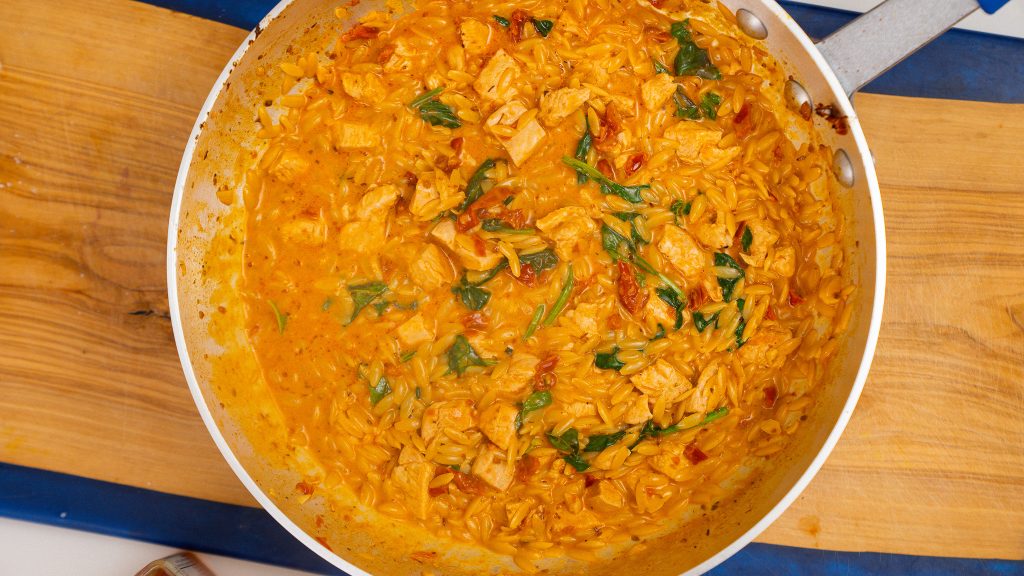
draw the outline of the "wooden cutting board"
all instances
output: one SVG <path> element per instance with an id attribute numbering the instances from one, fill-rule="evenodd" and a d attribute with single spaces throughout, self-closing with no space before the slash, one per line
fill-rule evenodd
<path id="1" fill-rule="evenodd" d="M 62 2 L 0 1 L 0 460 L 223 502 L 255 504 L 217 453 L 196 412 L 179 367 L 167 314 L 164 265 L 167 214 L 180 157 L 198 110 L 221 69 L 244 36 L 239 29 L 124 0 L 77 0 Z M 803 496 L 759 540 L 766 542 L 821 548 L 1024 560 L 1024 137 L 1024 107 L 863 95 L 856 102 L 878 163 L 889 242 L 889 284 L 879 350 L 863 398 L 839 446 Z"/>

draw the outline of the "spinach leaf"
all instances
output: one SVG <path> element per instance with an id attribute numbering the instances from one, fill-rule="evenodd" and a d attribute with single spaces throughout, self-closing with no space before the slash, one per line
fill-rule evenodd
<path id="1" fill-rule="evenodd" d="M 369 387 L 371 404 L 376 405 L 379 401 L 392 392 L 388 380 L 382 375 L 375 385 L 370 385 Z"/>
<path id="2" fill-rule="evenodd" d="M 618 359 L 617 355 L 620 350 L 618 346 L 615 346 L 610 352 L 604 353 L 597 353 L 595 356 L 595 366 L 600 369 L 607 370 L 613 370 L 618 371 L 625 366 L 625 363 Z"/>
<path id="3" fill-rule="evenodd" d="M 670 211 L 674 214 L 675 220 L 675 224 L 679 225 L 679 219 L 689 214 L 691 209 L 691 203 L 676 199 L 670 206 Z"/>
<path id="4" fill-rule="evenodd" d="M 732 300 L 733 292 L 737 283 L 744 278 L 744 271 L 740 266 L 732 257 L 725 253 L 714 253 L 714 266 L 721 267 L 731 268 L 739 273 L 734 277 L 718 277 L 718 285 L 722 288 L 723 298 L 727 302 Z"/>
<path id="5" fill-rule="evenodd" d="M 549 406 L 552 402 L 552 394 L 548 391 L 538 391 L 529 395 L 522 405 L 521 412 L 522 418 L 532 412 Z"/>
<path id="6" fill-rule="evenodd" d="M 745 304 L 745 299 L 741 298 L 736 300 L 737 307 L 740 312 L 743 312 Z"/>
<path id="7" fill-rule="evenodd" d="M 652 64 L 657 75 L 662 73 L 671 75 L 671 72 L 666 66 L 656 59 L 652 58 Z"/>
<path id="8" fill-rule="evenodd" d="M 718 108 L 721 103 L 721 98 L 718 94 L 711 92 L 706 92 L 701 99 L 700 107 L 702 114 L 707 118 L 714 121 L 717 117 L 717 112 Z"/>
<path id="9" fill-rule="evenodd" d="M 578 452 L 579 448 L 578 436 L 578 432 L 575 428 L 571 428 L 559 436 L 547 432 L 547 437 L 552 446 L 558 450 L 564 452 Z"/>
<path id="10" fill-rule="evenodd" d="M 590 129 L 589 119 L 585 115 L 585 132 L 578 142 L 574 157 L 578 161 L 586 163 L 590 151 L 592 146 L 592 135 Z M 577 184 L 583 184 L 587 182 L 588 176 L 582 171 L 577 168 Z"/>
<path id="11" fill-rule="evenodd" d="M 415 355 L 417 351 L 415 350 L 411 350 L 401 355 L 399 359 L 401 363 L 405 363 L 412 359 Z"/>
<path id="12" fill-rule="evenodd" d="M 680 86 L 673 95 L 673 101 L 676 106 L 675 116 L 687 119 L 694 120 L 700 119 L 700 110 L 696 104 L 685 94 Z"/>
<path id="13" fill-rule="evenodd" d="M 659 298 L 675 310 L 675 330 L 679 330 L 682 326 L 683 322 L 683 315 L 682 313 L 686 306 L 686 298 L 668 287 L 658 287 L 655 291 Z"/>
<path id="14" fill-rule="evenodd" d="M 493 19 L 501 26 L 507 28 L 510 26 L 510 21 L 502 16 L 497 15 L 493 15 Z"/>
<path id="15" fill-rule="evenodd" d="M 602 245 L 604 249 L 611 257 L 613 262 L 617 262 L 621 260 L 627 261 L 631 259 L 636 249 L 631 240 L 620 234 L 606 224 L 603 224 L 601 229 Z"/>
<path id="16" fill-rule="evenodd" d="M 437 97 L 445 88 L 442 86 L 423 94 L 410 102 L 409 107 L 419 111 L 421 119 L 428 122 L 432 125 L 439 126 L 444 126 L 452 129 L 461 127 L 461 122 L 451 107 L 441 102 Z"/>
<path id="17" fill-rule="evenodd" d="M 465 191 L 465 198 L 458 211 L 464 212 L 467 208 L 481 197 L 485 192 L 483 185 L 488 179 L 487 172 L 494 168 L 497 160 L 489 158 L 482 163 L 471 176 L 467 183 Z"/>
<path id="18" fill-rule="evenodd" d="M 464 275 L 458 285 L 453 285 L 451 290 L 460 300 L 466 308 L 476 311 L 480 310 L 485 307 L 489 300 L 491 295 L 489 291 L 481 287 L 467 282 Z"/>
<path id="19" fill-rule="evenodd" d="M 330 309 L 333 304 L 333 299 L 329 297 L 327 298 L 326 298 L 322 304 L 321 309 L 322 311 L 326 312 Z"/>
<path id="20" fill-rule="evenodd" d="M 353 310 L 350 318 L 346 325 L 351 324 L 362 310 L 387 291 L 387 285 L 382 282 L 376 281 L 366 283 L 357 285 L 349 285 L 347 288 L 353 301 Z"/>
<path id="21" fill-rule="evenodd" d="M 573 264 L 570 262 L 567 267 L 563 286 L 557 299 L 548 315 L 544 320 L 544 324 L 548 326 L 552 325 L 558 316 L 566 306 L 571 295 L 574 284 L 574 279 Z"/>
<path id="22" fill-rule="evenodd" d="M 717 329 L 717 322 L 720 312 L 717 312 L 706 318 L 702 313 L 694 311 L 692 315 L 694 324 L 700 334 L 702 333 L 707 326 L 714 323 Z"/>
<path id="23" fill-rule="evenodd" d="M 524 235 L 534 234 L 536 230 L 531 228 L 523 229 L 517 229 L 512 227 L 502 220 L 500 219 L 494 218 L 492 219 L 486 219 L 482 221 L 482 229 L 486 231 L 509 234 Z"/>
<path id="24" fill-rule="evenodd" d="M 752 233 L 749 227 L 745 227 L 744 233 L 741 237 L 741 245 L 744 252 L 749 253 L 750 248 L 753 238 Z"/>
<path id="25" fill-rule="evenodd" d="M 519 255 L 520 264 L 529 264 L 536 274 L 538 275 L 547 270 L 556 267 L 560 260 L 552 249 L 546 249 L 537 253 Z"/>
<path id="26" fill-rule="evenodd" d="M 634 255 L 634 264 L 642 270 L 659 278 L 662 283 L 673 291 L 678 295 L 682 296 L 683 292 L 681 288 L 677 285 L 669 278 L 656 269 L 647 261 L 639 255 Z"/>
<path id="27" fill-rule="evenodd" d="M 657 323 L 657 330 L 653 337 L 649 340 L 652 342 L 666 337 L 666 332 L 664 327 L 661 323 Z"/>
<path id="28" fill-rule="evenodd" d="M 391 305 L 391 302 L 384 300 L 379 300 L 372 304 L 377 313 L 378 317 L 383 315 Z"/>
<path id="29" fill-rule="evenodd" d="M 553 27 L 554 23 L 549 20 L 543 20 L 533 19 L 532 22 L 535 29 L 541 37 L 547 37 L 551 31 Z"/>
<path id="30" fill-rule="evenodd" d="M 642 218 L 642 214 L 635 212 L 616 212 L 612 215 L 623 222 L 630 222 L 631 228 L 631 238 L 635 246 L 641 246 L 649 243 L 640 234 L 637 229 L 635 222 L 637 218 Z"/>
<path id="31" fill-rule="evenodd" d="M 282 314 L 277 305 L 272 301 L 268 299 L 268 303 L 272 310 L 274 314 L 278 328 L 279 333 L 283 334 L 287 324 L 289 318 L 289 314 Z"/>
<path id="32" fill-rule="evenodd" d="M 485 367 L 493 365 L 496 362 L 483 359 L 478 354 L 472 347 L 464 335 L 458 335 L 453 344 L 447 352 L 448 369 L 447 373 L 454 373 L 459 376 L 462 376 L 468 368 L 475 366 L 480 367 Z"/>
<path id="33" fill-rule="evenodd" d="M 653 420 L 647 421 L 641 429 L 637 442 L 630 447 L 632 449 L 644 439 L 654 437 L 658 437 L 705 426 L 725 416 L 729 413 L 729 408 L 724 406 L 711 411 L 696 425 L 689 427 L 680 427 L 679 424 L 674 424 L 664 428 L 654 424 Z"/>
<path id="34" fill-rule="evenodd" d="M 584 472 L 589 468 L 589 464 L 577 451 L 563 457 L 564 461 L 569 464 L 579 472 Z"/>
<path id="35" fill-rule="evenodd" d="M 626 435 L 626 431 L 623 430 L 615 433 L 602 435 L 596 435 L 589 437 L 587 444 L 583 451 L 586 452 L 599 452 L 617 443 Z"/>
<path id="36" fill-rule="evenodd" d="M 506 206 L 512 205 L 510 204 L 515 200 L 515 195 L 509 195 L 504 199 L 502 203 Z"/>
<path id="37" fill-rule="evenodd" d="M 540 323 L 544 315 L 545 309 L 545 304 L 540 304 L 536 309 L 526 330 L 523 335 L 522 339 L 526 340 L 534 334 Z"/>
<path id="38" fill-rule="evenodd" d="M 710 58 L 706 50 L 702 49 L 693 41 L 688 19 L 686 21 L 673 23 L 670 30 L 671 34 L 675 37 L 680 47 L 674 61 L 675 76 L 696 76 L 710 80 L 721 80 L 721 72 L 711 63 Z"/>
<path id="39" fill-rule="evenodd" d="M 574 169 L 579 173 L 582 173 L 600 185 L 602 193 L 607 194 L 613 194 L 619 196 L 632 203 L 641 203 L 643 200 L 641 196 L 641 191 L 650 188 L 650 184 L 628 186 L 622 185 L 615 182 L 606 177 L 597 169 L 584 162 L 565 155 L 562 159 L 563 163 Z"/>
<path id="40" fill-rule="evenodd" d="M 746 341 L 742 339 L 746 325 L 746 319 L 741 317 L 740 321 L 736 328 L 734 332 L 736 347 L 737 350 L 743 346 Z"/>

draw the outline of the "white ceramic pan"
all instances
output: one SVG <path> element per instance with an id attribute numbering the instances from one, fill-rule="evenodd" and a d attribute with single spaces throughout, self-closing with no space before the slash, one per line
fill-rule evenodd
<path id="1" fill-rule="evenodd" d="M 315 0 L 283 0 L 243 43 L 221 75 L 201 111 L 185 151 L 173 197 L 168 236 L 168 278 L 171 318 L 183 369 L 201 415 L 226 460 L 257 500 L 285 527 L 313 551 L 349 574 L 420 574 L 426 567 L 409 557 L 412 552 L 436 552 L 436 573 L 477 574 L 501 569 L 515 572 L 515 567 L 508 559 L 462 544 L 446 544 L 351 503 L 324 501 L 317 496 L 305 503 L 293 487 L 313 466 L 302 453 L 273 458 L 255 447 L 285 442 L 288 431 L 269 399 L 238 410 L 219 401 L 244 389 L 246 394 L 259 394 L 259 374 L 243 345 L 218 345 L 210 333 L 221 334 L 221 339 L 243 344 L 241 305 L 233 291 L 232 279 L 207 276 L 210 253 L 220 254 L 220 263 L 228 268 L 240 262 L 239 234 L 239 210 L 217 199 L 234 195 L 259 147 L 252 113 L 269 78 L 263 63 L 281 61 L 290 45 L 327 46 L 340 30 L 331 3 Z M 837 442 L 852 413 L 865 382 L 877 340 L 882 311 L 886 256 L 881 200 L 872 157 L 850 97 L 861 86 L 978 8 L 977 0 L 890 0 L 816 45 L 775 2 L 768 0 L 721 0 L 737 14 L 744 31 L 759 40 L 787 69 L 786 95 L 792 106 L 825 104 L 847 117 L 849 130 L 840 135 L 823 119 L 815 116 L 815 128 L 835 152 L 834 170 L 839 182 L 848 189 L 853 276 L 859 287 L 846 343 L 837 358 L 834 380 L 823 388 L 812 418 L 786 449 L 758 476 L 759 480 L 708 518 L 697 519 L 684 531 L 646 544 L 642 552 L 625 555 L 608 565 L 586 566 L 571 562 L 551 568 L 554 574 L 697 574 L 710 569 L 743 547 L 780 515 L 811 480 Z M 353 20 L 384 3 L 379 0 L 365 0 L 351 11 Z M 326 506 L 335 508 L 325 524 L 320 516 Z M 990 12 L 1006 1 L 981 2 Z M 230 361 L 212 361 L 227 354 Z"/>

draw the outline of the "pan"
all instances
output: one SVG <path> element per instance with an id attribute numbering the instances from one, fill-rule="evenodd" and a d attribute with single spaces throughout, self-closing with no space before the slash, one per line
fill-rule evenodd
<path id="1" fill-rule="evenodd" d="M 238 200 L 248 166 L 260 155 L 260 142 L 252 111 L 274 88 L 273 65 L 302 47 L 325 46 L 365 14 L 385 4 L 376 0 L 351 3 L 340 26 L 333 6 L 318 0 L 285 0 L 275 7 L 241 45 L 216 82 L 197 119 L 180 166 L 170 213 L 167 260 L 170 313 L 181 364 L 200 414 L 224 458 L 259 503 L 294 536 L 319 555 L 348 574 L 475 574 L 519 571 L 509 558 L 469 544 L 442 540 L 361 506 L 356 500 L 332 499 L 295 488 L 316 471 L 316 462 L 301 450 L 281 450 L 293 440 L 288 426 L 261 378 L 259 368 L 245 343 L 244 312 L 237 289 L 241 263 L 243 221 Z M 835 359 L 831 382 L 820 392 L 813 416 L 754 482 L 713 514 L 693 519 L 681 531 L 646 541 L 629 552 L 597 564 L 565 559 L 544 566 L 551 574 L 699 574 L 711 569 L 750 542 L 785 510 L 809 483 L 835 445 L 851 416 L 865 382 L 877 341 L 883 304 L 886 258 L 882 207 L 873 159 L 850 97 L 863 85 L 980 7 L 976 0 L 889 0 L 817 44 L 772 0 L 722 0 L 734 14 L 741 30 L 755 40 L 784 66 L 786 106 L 813 118 L 814 129 L 833 152 L 832 169 L 847 198 L 849 254 L 856 295 L 847 336 Z M 988 13 L 997 10 L 1006 0 L 979 2 Z M 230 401 L 241 393 L 251 399 L 243 404 Z"/>

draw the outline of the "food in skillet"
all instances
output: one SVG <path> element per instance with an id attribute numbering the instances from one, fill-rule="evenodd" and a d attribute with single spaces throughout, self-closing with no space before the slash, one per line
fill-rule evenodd
<path id="1" fill-rule="evenodd" d="M 805 418 L 849 319 L 851 284 L 842 247 L 843 223 L 828 165 L 830 154 L 781 102 L 781 72 L 772 58 L 740 33 L 729 10 L 712 3 L 672 1 L 467 2 L 433 0 L 408 13 L 374 13 L 340 35 L 333 49 L 283 62 L 267 74 L 283 76 L 282 95 L 258 112 L 267 148 L 247 176 L 244 296 L 250 340 L 268 383 L 297 438 L 314 452 L 324 474 L 305 485 L 310 490 L 350 489 L 367 505 L 445 536 L 480 543 L 530 568 L 539 556 L 564 553 L 586 559 L 673 527 L 695 514 L 709 513 L 784 445 Z"/>

